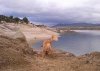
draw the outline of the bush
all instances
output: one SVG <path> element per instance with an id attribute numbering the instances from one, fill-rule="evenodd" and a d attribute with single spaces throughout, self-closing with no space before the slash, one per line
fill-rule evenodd
<path id="1" fill-rule="evenodd" d="M 28 24 L 29 22 L 28 18 L 24 17 L 23 20 L 24 22 Z"/>
<path id="2" fill-rule="evenodd" d="M 10 16 L 0 15 L 0 22 L 4 21 L 8 23 L 23 23 L 24 22 L 28 24 L 29 22 L 29 21 L 27 17 L 25 17 L 22 19 L 21 19 L 17 17 Z"/>

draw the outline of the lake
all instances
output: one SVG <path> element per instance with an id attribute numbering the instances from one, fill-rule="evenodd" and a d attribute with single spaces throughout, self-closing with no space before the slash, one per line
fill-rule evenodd
<path id="1" fill-rule="evenodd" d="M 61 49 L 61 50 L 73 53 L 77 55 L 81 55 L 95 51 L 99 51 L 100 53 L 100 31 L 94 30 L 73 30 L 76 32 L 68 33 L 61 34 L 61 36 L 60 36 L 58 41 L 54 42 L 53 43 L 54 48 Z M 40 42 L 39 40 L 37 43 L 33 45 L 33 48 L 41 49 L 40 48 L 42 44 L 41 40 Z"/>

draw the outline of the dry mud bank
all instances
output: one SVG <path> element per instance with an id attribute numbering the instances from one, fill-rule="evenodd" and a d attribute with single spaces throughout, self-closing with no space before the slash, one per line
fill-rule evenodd
<path id="1" fill-rule="evenodd" d="M 76 57 L 74 54 L 66 52 L 55 52 L 44 58 L 43 58 L 37 54 L 36 53 L 34 50 L 27 45 L 26 41 L 18 39 L 14 39 L 3 36 L 0 36 L 0 71 L 100 71 L 100 52 L 95 52 L 88 54 L 84 54 L 86 55 Z"/>
<path id="2" fill-rule="evenodd" d="M 30 45 L 28 44 L 24 34 L 16 28 L 13 26 L 11 27 L 3 25 L 4 26 L 0 26 L 0 71 L 100 71 L 100 52 L 94 52 L 80 56 L 76 56 L 73 54 L 69 52 L 60 52 L 62 51 L 57 52 L 57 50 L 51 54 L 47 56 L 44 58 L 43 58 L 38 54 L 37 53 L 35 50 L 28 46 Z"/>

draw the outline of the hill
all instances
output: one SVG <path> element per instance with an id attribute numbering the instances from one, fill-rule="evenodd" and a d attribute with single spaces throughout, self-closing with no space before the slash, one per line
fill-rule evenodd
<path id="1" fill-rule="evenodd" d="M 96 24 L 84 23 L 74 23 L 70 24 L 57 24 L 51 27 L 95 27 L 99 26 L 100 28 L 100 24 Z"/>
<path id="2" fill-rule="evenodd" d="M 68 52 L 64 52 L 54 53 L 50 55 L 45 57 L 45 58 L 40 57 L 39 55 L 32 52 L 33 53 L 29 53 L 33 50 L 30 50 L 29 46 L 27 45 L 26 41 L 23 41 L 19 39 L 14 39 L 4 36 L 0 36 L 0 71 L 99 71 L 100 69 L 100 52 L 95 52 L 91 53 L 76 57 L 75 55 Z M 27 51 L 26 49 L 27 47 Z"/>
<path id="3" fill-rule="evenodd" d="M 47 28 L 40 27 L 34 26 L 34 28 L 32 24 L 24 24 L 6 23 L 2 23 L 4 24 L 0 24 L 0 71 L 100 71 L 100 52 L 94 52 L 80 56 L 76 56 L 73 54 L 69 52 L 58 51 L 57 49 L 53 52 L 47 56 L 44 57 L 46 58 L 41 57 L 41 52 L 36 51 L 32 48 L 29 45 L 29 44 L 37 39 L 43 40 L 44 39 L 48 38 L 53 34 L 59 35 L 57 34 L 59 33 L 54 32 Z"/>

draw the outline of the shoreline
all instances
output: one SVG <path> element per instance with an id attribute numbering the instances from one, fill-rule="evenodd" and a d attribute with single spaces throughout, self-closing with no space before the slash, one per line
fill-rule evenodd
<path id="1" fill-rule="evenodd" d="M 32 25 L 27 26 L 29 25 L 21 25 L 22 27 L 19 27 L 20 31 L 25 35 L 26 39 L 30 46 L 35 43 L 33 42 L 36 40 L 42 40 L 49 39 L 52 35 L 56 35 L 59 36 L 59 33 L 49 30 L 46 28 L 36 27 L 32 27 Z M 19 26 L 20 26 L 20 25 L 19 25 Z"/>
<path id="2" fill-rule="evenodd" d="M 89 71 L 87 70 L 92 71 L 99 71 L 100 69 L 100 52 L 94 52 L 80 56 L 76 56 L 73 54 L 69 52 L 63 52 L 65 51 L 55 49 L 55 51 L 51 54 L 45 57 L 46 58 L 41 57 L 41 54 L 38 54 L 32 47 L 31 49 L 27 43 L 29 39 L 33 44 L 33 37 L 32 35 L 34 34 L 33 30 L 35 29 L 28 30 L 30 29 L 28 27 L 27 30 L 28 31 L 24 30 L 25 28 L 24 26 L 24 29 L 20 31 L 22 31 L 22 32 L 20 32 L 11 30 L 4 26 L 2 26 L 3 28 L 4 29 L 0 28 L 0 29 L 2 36 L 0 36 L 0 71 Z M 12 31 L 14 36 L 13 38 L 12 36 Z M 24 33 L 24 36 L 23 33 L 22 34 L 23 31 Z M 26 32 L 28 32 L 30 33 L 25 33 Z M 31 36 L 30 38 L 29 35 L 31 35 Z M 7 34 L 9 33 L 10 35 Z"/>

